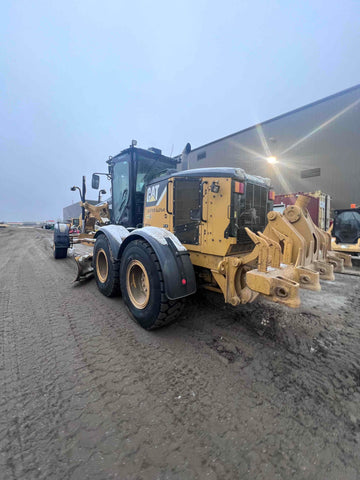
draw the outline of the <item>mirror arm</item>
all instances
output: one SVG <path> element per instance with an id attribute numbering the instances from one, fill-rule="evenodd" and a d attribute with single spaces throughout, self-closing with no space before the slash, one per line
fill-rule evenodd
<path id="1" fill-rule="evenodd" d="M 105 175 L 109 181 L 110 179 L 111 181 L 111 174 L 109 173 L 95 172 L 92 174 L 99 175 Z"/>

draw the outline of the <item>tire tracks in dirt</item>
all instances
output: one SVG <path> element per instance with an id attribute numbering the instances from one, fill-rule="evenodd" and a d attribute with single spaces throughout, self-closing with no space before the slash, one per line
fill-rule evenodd
<path id="1" fill-rule="evenodd" d="M 5 479 L 54 478 L 187 479 L 286 478 L 356 478 L 360 465 L 357 454 L 359 438 L 359 354 L 357 343 L 360 327 L 356 312 L 359 307 L 356 283 L 339 278 L 339 285 L 324 285 L 324 297 L 305 292 L 303 308 L 292 312 L 279 306 L 259 303 L 235 309 L 221 305 L 214 309 L 215 296 L 199 294 L 190 299 L 180 322 L 156 332 L 144 332 L 130 319 L 120 298 L 108 299 L 99 293 L 94 282 L 71 284 L 76 268 L 72 259 L 55 261 L 52 257 L 50 237 L 47 232 L 28 229 L 0 235 L 0 260 L 5 267 L 0 278 L 0 377 L 3 387 L 0 394 L 0 463 Z"/>

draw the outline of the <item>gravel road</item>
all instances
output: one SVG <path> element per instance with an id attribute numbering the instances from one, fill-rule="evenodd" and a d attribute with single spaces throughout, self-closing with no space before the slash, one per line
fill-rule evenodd
<path id="1" fill-rule="evenodd" d="M 360 479 L 360 324 L 359 277 L 337 275 L 336 282 L 323 282 L 322 294 L 302 291 L 302 308 L 293 310 L 262 302 L 234 309 L 223 305 L 216 294 L 202 293 L 189 299 L 181 321 L 156 332 L 145 332 L 130 319 L 121 298 L 109 299 L 99 293 L 94 281 L 78 284 L 71 283 L 77 270 L 73 259 L 53 260 L 50 234 L 39 229 L 0 229 L 0 479 L 119 479 L 123 480 L 268 479 Z"/>

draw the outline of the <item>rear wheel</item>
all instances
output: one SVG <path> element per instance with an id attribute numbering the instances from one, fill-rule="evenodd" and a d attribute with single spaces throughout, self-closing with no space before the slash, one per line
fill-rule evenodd
<path id="1" fill-rule="evenodd" d="M 94 260 L 94 275 L 99 289 L 105 296 L 110 297 L 115 296 L 120 294 L 119 281 L 119 265 L 117 261 L 112 258 L 110 247 L 105 235 L 101 235 L 96 239 L 93 256 Z"/>
<path id="2" fill-rule="evenodd" d="M 57 259 L 62 259 L 67 257 L 67 248 L 65 247 L 57 247 L 55 244 L 53 247 L 54 258 Z"/>
<path id="3" fill-rule="evenodd" d="M 142 327 L 149 330 L 161 327 L 175 320 L 181 312 L 183 304 L 181 300 L 170 300 L 166 297 L 165 293 L 163 277 L 160 265 L 156 255 L 151 246 L 145 240 L 134 240 L 125 249 L 122 256 L 120 270 L 120 279 L 122 295 L 125 303 L 132 315 Z"/>

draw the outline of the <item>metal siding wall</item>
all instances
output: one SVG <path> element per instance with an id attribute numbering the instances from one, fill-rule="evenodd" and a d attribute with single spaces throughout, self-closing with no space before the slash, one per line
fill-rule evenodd
<path id="1" fill-rule="evenodd" d="M 81 211 L 80 202 L 78 202 L 76 203 L 63 208 L 63 221 L 66 221 L 72 218 L 75 218 L 80 216 L 81 215 Z"/>
<path id="2" fill-rule="evenodd" d="M 242 167 L 248 173 L 271 178 L 274 188 L 278 194 L 302 191 L 313 191 L 320 190 L 331 195 L 333 208 L 347 208 L 352 203 L 360 204 L 360 138 L 359 134 L 360 120 L 360 103 L 355 104 L 360 98 L 360 87 L 267 123 L 263 124 L 261 128 L 271 153 L 278 158 L 279 164 L 271 165 L 264 159 L 268 154 L 261 141 L 261 129 L 254 128 L 238 133 L 219 141 L 197 149 L 188 155 L 189 168 L 224 166 Z M 322 170 L 319 177 L 301 178 L 301 171 L 318 167 Z M 197 161 L 197 156 L 206 151 L 206 157 Z"/>

